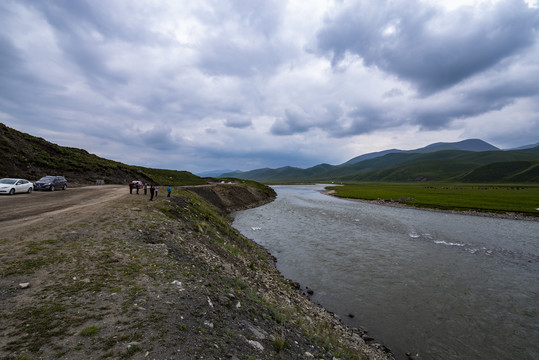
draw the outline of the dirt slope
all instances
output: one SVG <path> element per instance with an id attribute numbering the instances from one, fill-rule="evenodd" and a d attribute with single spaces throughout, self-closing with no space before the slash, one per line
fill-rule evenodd
<path id="1" fill-rule="evenodd" d="M 155 201 L 149 202 L 149 196 L 129 194 L 127 187 L 105 186 L 69 189 L 64 192 L 24 194 L 0 197 L 0 280 L 0 359 L 300 359 L 309 358 L 390 359 L 390 355 L 380 350 L 384 346 L 364 344 L 361 331 L 346 328 L 333 316 L 301 294 L 294 285 L 280 276 L 266 251 L 242 236 L 220 215 L 221 211 L 191 191 L 176 189 L 170 199 L 161 192 Z"/>

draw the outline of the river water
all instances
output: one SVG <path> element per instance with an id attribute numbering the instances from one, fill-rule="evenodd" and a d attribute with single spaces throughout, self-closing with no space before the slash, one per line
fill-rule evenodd
<path id="1" fill-rule="evenodd" d="M 391 349 L 397 359 L 405 359 L 404 352 L 418 354 L 423 359 L 489 359 L 539 359 L 539 222 L 491 218 L 384 206 L 340 199 L 318 193 L 322 186 L 276 186 L 277 200 L 264 206 L 235 213 L 233 225 L 244 235 L 262 245 L 277 258 L 277 267 L 284 276 L 314 290 L 313 301 L 338 314 L 346 325 L 366 328 L 371 336 Z"/>

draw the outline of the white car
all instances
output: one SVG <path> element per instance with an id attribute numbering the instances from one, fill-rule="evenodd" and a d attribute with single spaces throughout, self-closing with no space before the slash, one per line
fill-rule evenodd
<path id="1" fill-rule="evenodd" d="M 16 193 L 31 193 L 33 189 L 33 183 L 29 181 L 24 179 L 10 178 L 4 178 L 0 180 L 0 194 L 7 194 L 12 195 Z"/>

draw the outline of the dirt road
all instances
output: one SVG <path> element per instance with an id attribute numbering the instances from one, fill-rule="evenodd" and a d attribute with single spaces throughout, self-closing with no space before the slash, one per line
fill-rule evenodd
<path id="1" fill-rule="evenodd" d="M 67 223 L 75 219 L 79 220 L 92 215 L 99 211 L 103 206 L 124 196 L 130 196 L 127 186 L 113 185 L 104 185 L 102 186 L 92 186 L 72 188 L 53 192 L 37 191 L 30 194 L 16 194 L 12 196 L 0 196 L 0 227 L 4 236 L 5 235 L 16 232 L 31 224 L 34 225 L 42 221 L 61 218 L 63 222 Z"/>

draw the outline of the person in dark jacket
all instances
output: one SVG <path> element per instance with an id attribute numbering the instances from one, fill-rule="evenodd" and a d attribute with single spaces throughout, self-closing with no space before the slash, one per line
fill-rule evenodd
<path id="1" fill-rule="evenodd" d="M 153 200 L 155 189 L 153 183 L 150 188 L 150 201 L 154 201 Z"/>
<path id="2" fill-rule="evenodd" d="M 167 188 L 167 197 L 171 197 L 171 187 L 170 184 Z"/>

